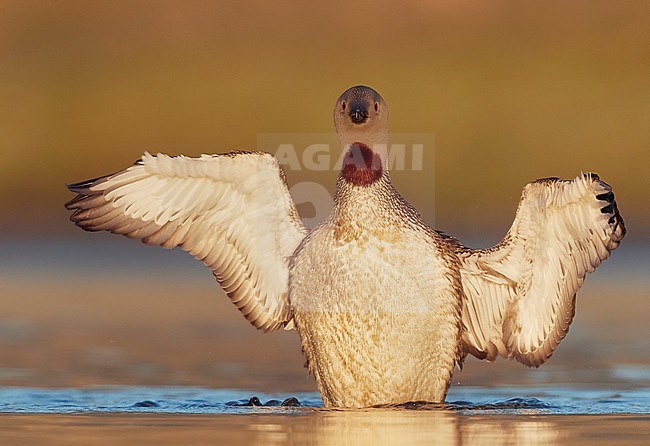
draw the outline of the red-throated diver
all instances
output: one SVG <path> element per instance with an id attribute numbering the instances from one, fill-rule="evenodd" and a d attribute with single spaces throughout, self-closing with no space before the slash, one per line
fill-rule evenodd
<path id="1" fill-rule="evenodd" d="M 573 180 L 542 179 L 525 186 L 512 228 L 498 245 L 481 251 L 466 248 L 456 240 L 430 228 L 393 187 L 387 170 L 388 108 L 379 94 L 370 87 L 356 86 L 345 91 L 335 104 L 334 121 L 345 158 L 336 187 L 335 204 L 328 219 L 310 232 L 302 223 L 287 188 L 282 168 L 274 156 L 260 152 L 237 152 L 193 158 L 146 154 L 134 165 L 118 173 L 68 186 L 79 195 L 66 205 L 75 224 L 88 231 L 106 230 L 167 248 L 179 246 L 208 265 L 232 301 L 253 325 L 266 331 L 296 327 L 306 356 L 326 406 L 357 407 L 413 401 L 444 401 L 455 365 L 461 365 L 468 352 L 481 359 L 494 360 L 499 354 L 533 367 L 545 363 L 567 332 L 575 312 L 575 296 L 587 273 L 593 271 L 616 248 L 626 232 L 610 187 L 594 174 L 582 175 Z"/>

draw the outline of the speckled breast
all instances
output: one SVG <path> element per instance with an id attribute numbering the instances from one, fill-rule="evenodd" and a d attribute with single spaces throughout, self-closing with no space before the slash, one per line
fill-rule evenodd
<path id="1" fill-rule="evenodd" d="M 295 255 L 290 272 L 290 301 L 310 370 L 315 376 L 326 406 L 359 407 L 419 400 L 440 402 L 445 397 L 457 354 L 459 331 L 459 297 L 454 293 L 450 278 L 454 274 L 437 253 L 435 244 L 414 228 L 382 228 L 378 231 L 343 229 L 331 221 L 312 232 Z"/>

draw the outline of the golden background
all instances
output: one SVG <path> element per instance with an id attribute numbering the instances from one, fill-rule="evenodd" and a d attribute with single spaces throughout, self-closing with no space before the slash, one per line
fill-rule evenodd
<path id="1" fill-rule="evenodd" d="M 569 178 L 592 170 L 612 185 L 630 233 L 612 259 L 601 269 L 580 294 L 577 323 L 549 365 L 550 375 L 526 375 L 526 368 L 502 360 L 494 367 L 473 361 L 469 368 L 493 376 L 473 383 L 551 376 L 572 377 L 574 365 L 648 364 L 647 290 L 650 142 L 650 2 L 362 1 L 350 2 L 102 1 L 5 1 L 0 1 L 0 300 L 0 384 L 71 386 L 102 383 L 141 384 L 189 384 L 247 388 L 316 389 L 304 370 L 295 333 L 264 335 L 252 329 L 221 294 L 210 274 L 199 263 L 113 236 L 85 234 L 70 224 L 63 203 L 72 197 L 63 184 L 110 173 L 130 165 L 145 151 L 192 155 L 255 148 L 260 134 L 332 133 L 332 106 L 341 92 L 356 83 L 376 87 L 390 106 L 392 132 L 434 134 L 435 149 L 424 154 L 424 172 L 402 171 L 393 174 L 395 186 L 438 228 L 483 246 L 497 242 L 511 224 L 522 187 L 535 178 L 554 176 Z M 337 172 L 301 171 L 287 172 L 290 184 L 315 178 L 332 191 Z M 586 372 L 577 380 L 598 380 Z"/>
<path id="2" fill-rule="evenodd" d="M 0 185 L 3 225 L 16 230 L 61 231 L 65 214 L 60 204 L 70 197 L 62 184 L 112 172 L 131 164 L 144 150 L 193 155 L 255 148 L 259 133 L 305 133 L 333 131 L 331 110 L 338 95 L 350 85 L 366 84 L 378 89 L 390 106 L 392 132 L 434 133 L 436 139 L 435 170 L 411 185 L 408 172 L 394 179 L 398 186 L 420 209 L 432 206 L 427 183 L 436 181 L 435 212 L 438 225 L 453 233 L 457 225 L 477 233 L 492 225 L 502 233 L 509 226 L 523 184 L 546 175 L 572 178 L 582 171 L 595 171 L 613 185 L 624 216 L 635 233 L 647 234 L 650 151 L 650 5 L 644 2 L 553 2 L 540 5 L 511 2 L 337 2 L 324 4 L 300 2 L 4 1 L 0 5 Z"/>

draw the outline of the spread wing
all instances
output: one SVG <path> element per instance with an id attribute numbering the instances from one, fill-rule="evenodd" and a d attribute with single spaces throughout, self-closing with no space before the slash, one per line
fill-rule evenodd
<path id="1" fill-rule="evenodd" d="M 71 220 L 86 231 L 104 230 L 141 240 L 148 245 L 159 245 L 169 249 L 178 246 L 206 264 L 212 271 L 234 304 L 253 325 L 266 331 L 292 325 L 292 317 L 288 302 L 288 260 L 306 233 L 287 188 L 283 172 L 276 158 L 269 154 L 258 152 L 233 152 L 219 155 L 205 155 L 195 158 L 145 154 L 136 164 L 118 173 L 67 186 L 78 196 L 65 205 L 72 211 Z"/>
<path id="2" fill-rule="evenodd" d="M 610 187 L 595 174 L 586 174 L 571 181 L 552 178 L 535 181 L 525 186 L 513 225 L 501 243 L 486 250 L 459 249 L 462 282 L 465 295 L 462 319 L 466 328 L 463 337 L 466 350 L 482 359 L 493 360 L 498 355 L 514 358 L 525 365 L 538 367 L 548 359 L 567 332 L 574 315 L 576 294 L 588 272 L 592 272 L 618 246 L 626 231 Z"/>

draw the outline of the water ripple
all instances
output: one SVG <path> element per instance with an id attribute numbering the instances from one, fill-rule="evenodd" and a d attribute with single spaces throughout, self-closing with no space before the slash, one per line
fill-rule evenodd
<path id="1" fill-rule="evenodd" d="M 270 394 L 255 394 L 251 391 L 232 389 L 209 389 L 193 387 L 107 387 L 44 389 L 17 387 L 0 387 L 0 413 L 47 413 L 51 414 L 80 413 L 177 413 L 196 414 L 263 413 L 298 414 L 316 410 L 323 412 L 322 401 L 317 393 L 299 393 L 290 395 Z M 613 392 L 606 389 L 558 388 L 506 388 L 500 389 L 469 387 L 452 390 L 447 403 L 412 402 L 396 405 L 383 406 L 364 410 L 429 410 L 448 411 L 465 414 L 524 414 L 528 413 L 545 414 L 650 414 L 650 388 L 635 389 Z M 528 397 L 512 397 L 513 394 L 535 395 Z"/>

